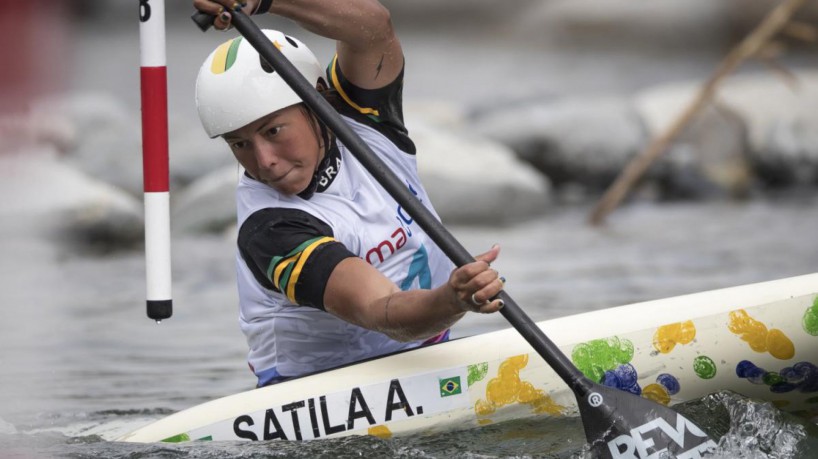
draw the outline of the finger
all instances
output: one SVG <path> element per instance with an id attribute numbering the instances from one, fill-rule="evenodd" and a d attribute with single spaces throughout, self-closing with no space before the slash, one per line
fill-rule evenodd
<path id="1" fill-rule="evenodd" d="M 476 309 L 475 312 L 486 314 L 495 313 L 499 311 L 504 307 L 504 303 L 502 299 L 498 299 L 488 302 Z"/>
<path id="2" fill-rule="evenodd" d="M 497 275 L 496 270 L 494 273 L 495 277 L 486 283 L 482 284 L 480 288 L 476 290 L 471 290 L 475 292 L 469 296 L 469 300 L 472 305 L 482 305 L 498 295 L 503 290 L 504 286 L 503 278 Z"/>
<path id="3" fill-rule="evenodd" d="M 220 30 L 225 31 L 231 27 L 231 23 L 232 17 L 230 13 L 226 10 L 222 10 L 216 17 L 214 21 L 214 26 Z"/>
<path id="4" fill-rule="evenodd" d="M 475 256 L 476 261 L 483 261 L 489 264 L 493 262 L 498 258 L 500 250 L 499 244 L 494 244 L 488 251 L 479 255 Z"/>
<path id="5" fill-rule="evenodd" d="M 194 0 L 193 4 L 196 9 L 200 11 L 208 14 L 212 16 L 217 16 L 226 9 L 233 3 L 228 0 L 217 1 L 205 0 Z"/>
<path id="6" fill-rule="evenodd" d="M 499 275 L 497 271 L 489 268 L 477 274 L 462 286 L 463 290 L 469 294 L 479 292 L 488 287 L 493 283 L 496 282 L 501 285 L 503 284 L 498 281 Z M 493 296 L 485 293 L 477 297 L 487 299 Z"/>
<path id="7" fill-rule="evenodd" d="M 451 276 L 451 280 L 454 288 L 462 288 L 480 273 L 490 270 L 490 267 L 488 263 L 484 261 L 476 261 L 462 266 L 454 270 Z"/>

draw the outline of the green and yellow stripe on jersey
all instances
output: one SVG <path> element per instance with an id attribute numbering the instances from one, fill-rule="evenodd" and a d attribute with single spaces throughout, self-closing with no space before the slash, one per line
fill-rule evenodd
<path id="1" fill-rule="evenodd" d="M 378 118 L 380 115 L 378 109 L 362 107 L 355 103 L 344 90 L 339 80 L 337 68 L 337 53 L 333 58 L 330 68 L 330 73 L 331 83 L 333 87 L 348 105 L 362 114 Z"/>
<path id="2" fill-rule="evenodd" d="M 295 290 L 300 275 L 306 262 L 315 249 L 321 245 L 331 242 L 335 242 L 335 239 L 331 237 L 317 237 L 306 241 L 301 244 L 286 255 L 273 257 L 267 269 L 267 277 L 280 292 L 285 294 L 291 302 L 296 303 Z"/>
<path id="3" fill-rule="evenodd" d="M 211 66 L 212 73 L 217 74 L 223 73 L 231 67 L 235 61 L 239 47 L 243 37 L 238 37 L 228 41 L 219 46 L 214 53 L 214 57 Z"/>

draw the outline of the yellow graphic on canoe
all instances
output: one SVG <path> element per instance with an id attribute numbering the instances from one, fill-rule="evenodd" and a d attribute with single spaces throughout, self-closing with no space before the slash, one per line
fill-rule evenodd
<path id="1" fill-rule="evenodd" d="M 376 425 L 368 428 L 368 435 L 377 437 L 383 439 L 387 439 L 391 438 L 393 434 L 389 428 L 385 425 Z"/>
<path id="2" fill-rule="evenodd" d="M 739 336 L 743 341 L 747 342 L 752 350 L 762 353 L 767 351 L 774 357 L 778 359 L 785 360 L 793 358 L 795 354 L 794 344 L 780 329 L 768 329 L 766 325 L 759 321 L 750 317 L 745 310 L 740 309 L 735 311 L 730 312 L 728 328 L 731 332 Z"/>
<path id="3" fill-rule="evenodd" d="M 659 352 L 665 354 L 669 353 L 674 349 L 677 344 L 682 345 L 688 344 L 693 341 L 696 335 L 696 328 L 692 321 L 685 321 L 664 325 L 658 328 L 654 335 L 653 342 L 654 348 Z"/>
<path id="4" fill-rule="evenodd" d="M 488 381 L 486 388 L 486 398 L 478 400 L 475 404 L 475 413 L 479 416 L 490 416 L 500 407 L 516 403 L 529 405 L 536 414 L 560 415 L 564 412 L 565 408 L 557 403 L 540 389 L 536 389 L 531 383 L 520 379 L 520 371 L 528 364 L 528 354 L 523 354 L 506 359 L 500 365 L 497 376 Z M 486 419 L 481 419 L 479 424 L 485 424 L 492 421 Z"/>

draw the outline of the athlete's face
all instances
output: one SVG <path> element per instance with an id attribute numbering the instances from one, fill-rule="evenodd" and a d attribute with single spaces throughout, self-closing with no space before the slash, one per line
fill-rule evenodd
<path id="1" fill-rule="evenodd" d="M 318 139 L 318 129 L 313 119 L 301 105 L 294 105 L 275 112 L 234 131 L 227 133 L 223 137 L 239 162 L 253 178 L 273 188 L 283 194 L 292 195 L 300 193 L 309 185 L 322 154 Z"/>

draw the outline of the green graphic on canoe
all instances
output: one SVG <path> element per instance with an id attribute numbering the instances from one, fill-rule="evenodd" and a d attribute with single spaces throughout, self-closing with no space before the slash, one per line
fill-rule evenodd
<path id="1" fill-rule="evenodd" d="M 439 379 L 440 396 L 443 397 L 459 394 L 461 393 L 461 389 L 460 378 L 459 376 L 452 377 L 443 379 Z"/>
<path id="2" fill-rule="evenodd" d="M 699 356 L 694 359 L 693 366 L 694 371 L 700 378 L 705 379 L 709 379 L 713 378 L 716 374 L 717 370 L 716 366 L 713 360 L 706 356 Z"/>
<path id="3" fill-rule="evenodd" d="M 469 388 L 475 383 L 482 380 L 486 377 L 488 370 L 488 363 L 486 362 L 472 365 L 468 365 L 468 378 L 467 380 Z"/>
<path id="4" fill-rule="evenodd" d="M 632 359 L 634 354 L 634 348 L 632 342 L 626 339 L 621 340 L 617 337 L 594 340 L 579 344 L 575 346 L 571 354 L 571 358 L 573 362 L 582 373 L 591 380 L 598 382 L 602 380 L 606 371 L 615 369 L 621 365 L 629 363 Z"/>
<path id="5" fill-rule="evenodd" d="M 163 439 L 162 442 L 173 443 L 187 442 L 190 441 L 190 437 L 187 433 L 183 433 L 181 434 L 180 434 Z"/>
<path id="6" fill-rule="evenodd" d="M 818 336 L 818 297 L 817 295 L 811 307 L 807 309 L 804 315 L 802 324 L 805 331 L 812 336 Z"/>
<path id="7" fill-rule="evenodd" d="M 161 440 L 161 442 L 172 443 L 179 443 L 191 441 L 190 434 L 184 433 L 169 437 L 165 439 Z M 196 439 L 196 441 L 212 441 L 212 436 L 207 436 Z"/>

